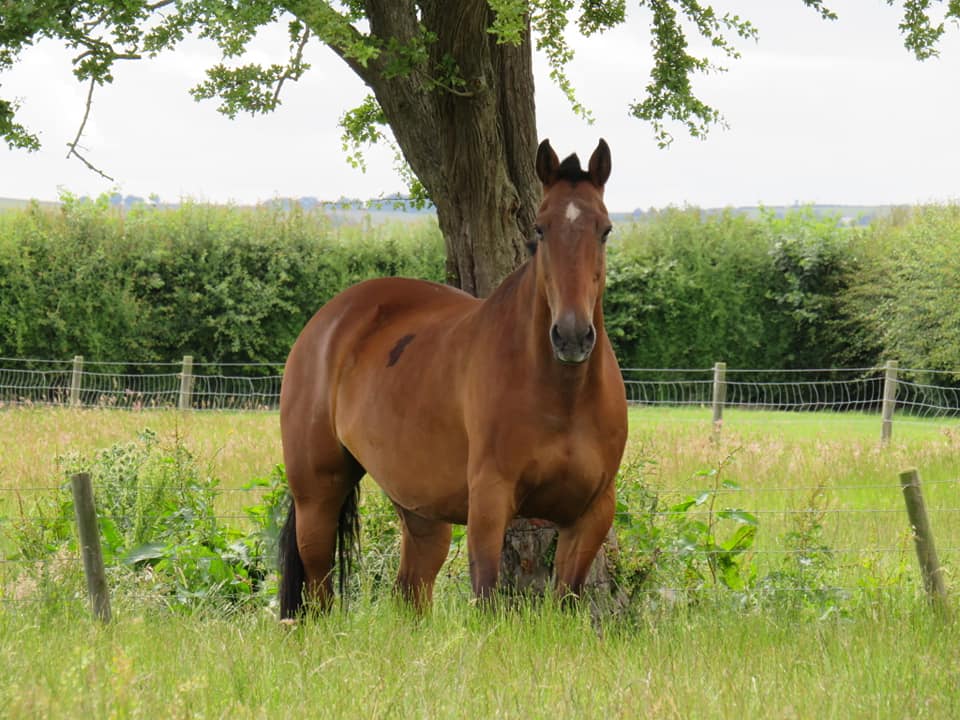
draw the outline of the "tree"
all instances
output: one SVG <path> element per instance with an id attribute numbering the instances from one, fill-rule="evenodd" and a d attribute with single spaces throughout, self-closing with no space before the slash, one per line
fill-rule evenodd
<path id="1" fill-rule="evenodd" d="M 566 92 L 575 110 L 585 115 L 564 72 L 574 55 L 564 36 L 572 24 L 584 35 L 598 34 L 627 20 L 627 0 L 290 0 L 0 0 L 0 71 L 14 65 L 22 48 L 44 39 L 57 39 L 76 49 L 74 74 L 94 88 L 110 81 L 115 63 L 152 56 L 172 48 L 191 33 L 218 42 L 226 61 L 209 69 L 207 80 L 192 91 L 197 98 L 219 98 L 224 114 L 271 112 L 279 106 L 283 84 L 297 80 L 308 68 L 302 53 L 310 41 L 330 46 L 372 91 L 366 102 L 344 115 L 345 141 L 353 149 L 382 137 L 381 128 L 388 124 L 412 175 L 415 194 L 433 201 L 446 243 L 448 282 L 484 297 L 525 257 L 525 240 L 531 233 L 540 192 L 533 165 L 537 145 L 532 64 L 534 46 L 547 56 L 554 81 Z M 630 113 L 652 124 L 656 143 L 670 144 L 668 125 L 677 124 L 696 137 L 723 120 L 718 110 L 698 99 L 691 82 L 696 74 L 720 69 L 711 58 L 735 58 L 739 53 L 730 38 L 755 39 L 756 31 L 749 21 L 694 0 L 638 0 L 638 9 L 650 23 L 653 65 L 643 98 L 630 106 Z M 921 60 L 934 54 L 945 25 L 933 19 L 929 0 L 902 0 L 905 43 Z M 267 67 L 242 62 L 245 49 L 260 27 L 282 21 L 289 25 L 290 57 Z M 0 99 L 0 133 L 11 147 L 37 148 L 38 138 L 16 121 L 17 102 Z M 800 0 L 827 20 L 835 16 L 820 0 Z M 712 48 L 705 57 L 692 54 L 689 37 L 699 38 Z M 943 18 L 960 18 L 960 0 L 950 0 Z M 92 166 L 77 150 L 79 132 L 71 153 Z"/>
<path id="2" fill-rule="evenodd" d="M 208 79 L 192 91 L 197 98 L 218 98 L 224 114 L 271 112 L 279 105 L 283 86 L 309 70 L 302 53 L 311 40 L 329 45 L 372 91 L 366 102 L 344 115 L 345 142 L 356 150 L 364 143 L 383 138 L 382 126 L 389 125 L 411 173 L 415 195 L 433 200 L 447 245 L 449 282 L 475 294 L 485 295 L 524 258 L 524 241 L 531 229 L 539 192 L 533 170 L 536 136 L 532 58 L 534 46 L 547 55 L 552 75 L 580 114 L 589 114 L 577 102 L 564 70 L 574 55 L 564 36 L 572 24 L 584 35 L 598 34 L 627 20 L 626 0 L 345 0 L 341 2 L 299 0 L 0 0 L 0 70 L 11 67 L 24 47 L 46 38 L 58 39 L 78 51 L 73 63 L 77 77 L 95 87 L 112 81 L 112 69 L 118 62 L 152 56 L 172 48 L 191 33 L 218 42 L 226 61 L 208 70 Z M 739 54 L 729 37 L 754 38 L 757 32 L 750 22 L 694 0 L 638 0 L 639 9 L 650 20 L 653 66 L 644 97 L 629 107 L 633 115 L 652 123 L 656 142 L 669 145 L 668 123 L 678 124 L 697 137 L 722 120 L 719 111 L 696 98 L 691 81 L 695 74 L 719 69 L 710 58 L 690 54 L 689 36 L 698 36 L 715 48 L 712 54 L 732 58 Z M 904 0 L 902 29 L 908 46 L 920 59 L 934 54 L 945 24 L 933 20 L 929 0 Z M 266 66 L 241 62 L 247 45 L 261 26 L 281 22 L 288 23 L 292 51 L 286 61 Z M 11 147 L 37 148 L 39 139 L 16 120 L 17 102 L 0 99 L 0 133 Z M 825 18 L 835 17 L 821 0 L 801 0 Z M 950 0 L 945 18 L 960 18 L 960 0 Z"/>

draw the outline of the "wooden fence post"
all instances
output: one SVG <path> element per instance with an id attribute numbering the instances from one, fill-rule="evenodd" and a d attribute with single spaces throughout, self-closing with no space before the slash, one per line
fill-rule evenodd
<path id="1" fill-rule="evenodd" d="M 910 469 L 899 474 L 909 519 L 913 530 L 916 550 L 925 588 L 935 607 L 942 612 L 947 612 L 948 608 L 946 603 L 947 593 L 941 567 L 937 556 L 934 541 L 921 490 L 919 475 L 917 469 Z"/>
<path id="2" fill-rule="evenodd" d="M 713 438 L 717 440 L 722 426 L 722 420 L 723 408 L 726 398 L 726 384 L 725 380 L 726 368 L 726 362 L 716 362 L 714 367 L 712 409 L 712 424 Z"/>
<path id="3" fill-rule="evenodd" d="M 882 444 L 887 444 L 891 438 L 892 432 L 893 417 L 896 404 L 898 361 L 891 360 L 886 363 L 885 370 L 882 409 L 882 423 L 881 440 Z"/>
<path id="4" fill-rule="evenodd" d="M 178 406 L 180 410 L 187 410 L 191 409 L 192 403 L 192 394 L 193 376 L 192 372 L 193 358 L 190 354 L 183 357 L 179 402 Z"/>
<path id="5" fill-rule="evenodd" d="M 77 473 L 70 478 L 74 501 L 74 507 L 85 574 L 94 617 L 102 622 L 107 623 L 111 618 L 111 610 L 93 494 L 91 478 L 88 473 Z"/>
<path id="6" fill-rule="evenodd" d="M 79 407 L 82 403 L 81 393 L 82 389 L 82 375 L 84 359 L 82 355 L 75 355 L 73 361 L 70 395 L 70 406 Z"/>

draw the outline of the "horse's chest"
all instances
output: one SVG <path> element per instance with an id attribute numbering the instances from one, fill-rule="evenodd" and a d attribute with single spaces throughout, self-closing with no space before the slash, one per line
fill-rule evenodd
<path id="1" fill-rule="evenodd" d="M 543 518 L 562 524 L 571 522 L 578 517 L 610 479 L 610 474 L 597 447 L 562 439 L 539 446 L 532 454 L 519 480 L 518 489 L 520 512 L 522 516 Z"/>

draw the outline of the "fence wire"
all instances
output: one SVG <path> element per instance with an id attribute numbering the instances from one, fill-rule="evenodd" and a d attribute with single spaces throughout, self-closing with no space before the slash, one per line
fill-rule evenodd
<path id="1" fill-rule="evenodd" d="M 174 408 L 183 403 L 184 386 L 188 385 L 188 408 L 196 409 L 274 410 L 278 408 L 283 363 L 194 363 L 186 379 L 181 363 L 86 362 L 76 367 L 73 360 L 55 360 L 0 358 L 0 403 L 11 405 L 72 405 L 131 409 Z M 791 370 L 726 369 L 722 398 L 723 407 L 809 412 L 828 411 L 880 412 L 884 399 L 884 367 Z M 637 405 L 685 407 L 709 406 L 714 402 L 714 369 L 626 368 L 622 370 L 628 402 Z M 901 415 L 913 418 L 955 418 L 960 416 L 960 373 L 901 368 L 895 387 L 896 408 Z"/>

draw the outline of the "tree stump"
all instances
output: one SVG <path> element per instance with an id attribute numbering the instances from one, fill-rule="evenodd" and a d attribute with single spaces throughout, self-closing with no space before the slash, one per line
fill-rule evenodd
<path id="1" fill-rule="evenodd" d="M 528 594 L 539 596 L 553 586 L 554 560 L 558 531 L 552 523 L 542 520 L 517 518 L 509 525 L 505 537 L 500 566 L 500 584 L 502 589 L 511 594 Z M 611 528 L 601 549 L 591 567 L 584 588 L 586 592 L 599 598 L 609 596 L 619 603 L 619 592 L 614 579 L 615 564 L 618 547 L 615 532 Z"/>

